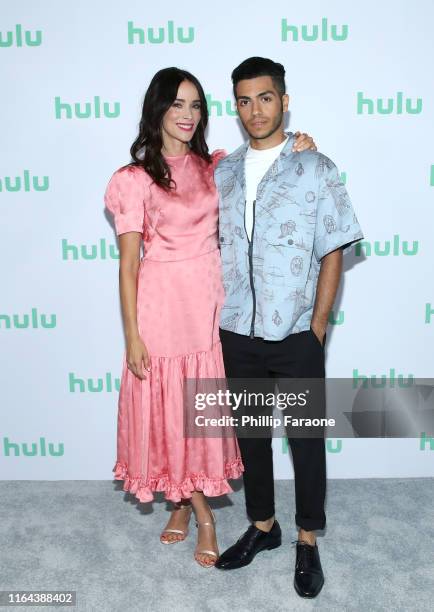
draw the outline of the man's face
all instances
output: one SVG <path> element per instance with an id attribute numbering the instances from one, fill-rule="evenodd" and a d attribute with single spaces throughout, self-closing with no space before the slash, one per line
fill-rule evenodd
<path id="1" fill-rule="evenodd" d="M 271 76 L 262 76 L 258 77 L 239 81 L 236 87 L 236 96 L 237 108 L 240 119 L 245 129 L 251 138 L 259 140 L 267 138 L 283 127 L 283 113 L 287 111 L 288 107 L 289 98 L 287 94 L 280 96 L 274 85 Z"/>

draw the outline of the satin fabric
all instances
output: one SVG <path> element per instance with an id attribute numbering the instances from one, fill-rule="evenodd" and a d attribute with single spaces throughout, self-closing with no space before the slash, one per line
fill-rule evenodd
<path id="1" fill-rule="evenodd" d="M 169 193 L 155 186 L 145 171 L 138 167 L 125 166 L 114 173 L 107 187 L 105 198 L 106 207 L 113 214 L 117 235 L 133 230 L 142 233 L 145 254 L 140 262 L 137 291 L 137 316 L 139 331 L 150 355 L 151 371 L 142 382 L 127 367 L 124 352 L 118 409 L 117 458 L 113 471 L 116 479 L 124 481 L 124 490 L 132 493 L 142 502 L 152 501 L 154 491 L 163 491 L 167 500 L 176 501 L 191 497 L 193 490 L 201 490 L 208 496 L 218 496 L 233 491 L 227 480 L 241 476 L 243 468 L 235 435 L 222 438 L 183 438 L 183 395 L 185 378 L 225 378 L 219 332 L 219 319 L 224 297 L 217 229 L 218 217 L 218 197 L 213 177 L 214 166 L 225 155 L 221 150 L 212 154 L 212 163 L 208 164 L 191 152 L 184 156 L 167 158 L 177 189 Z"/>

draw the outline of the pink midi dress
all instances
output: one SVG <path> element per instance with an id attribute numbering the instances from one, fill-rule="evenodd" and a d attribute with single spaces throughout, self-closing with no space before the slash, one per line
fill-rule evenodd
<path id="1" fill-rule="evenodd" d="M 124 481 L 123 489 L 133 494 L 142 502 L 152 501 L 154 491 L 162 491 L 167 499 L 176 502 L 191 497 L 193 490 L 202 490 L 206 496 L 217 496 L 232 492 L 228 479 L 241 477 L 243 469 L 236 436 L 184 438 L 183 391 L 185 378 L 223 379 L 225 375 L 219 332 L 219 319 L 224 296 L 218 240 L 218 196 L 213 177 L 214 166 L 223 155 L 224 151 L 214 151 L 210 165 L 192 152 L 180 157 L 166 157 L 177 189 L 167 192 L 152 183 L 152 178 L 139 166 L 125 166 L 116 171 L 110 179 L 104 198 L 106 206 L 113 215 L 117 234 L 133 231 L 142 233 L 144 255 L 140 262 L 137 290 L 137 317 L 139 333 L 148 350 L 150 358 L 150 371 L 142 381 L 128 369 L 124 352 L 118 408 L 117 439 L 117 459 L 113 470 L 115 479 Z"/>

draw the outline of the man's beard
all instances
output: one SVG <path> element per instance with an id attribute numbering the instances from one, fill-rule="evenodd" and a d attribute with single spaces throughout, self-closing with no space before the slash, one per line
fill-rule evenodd
<path id="1" fill-rule="evenodd" d="M 260 140 L 269 138 L 272 135 L 279 129 L 282 123 L 283 115 L 283 108 L 282 111 L 278 116 L 270 129 L 266 134 L 258 136 L 256 136 L 250 132 L 249 131 L 246 125 L 243 124 L 247 132 L 250 137 L 256 140 Z"/>

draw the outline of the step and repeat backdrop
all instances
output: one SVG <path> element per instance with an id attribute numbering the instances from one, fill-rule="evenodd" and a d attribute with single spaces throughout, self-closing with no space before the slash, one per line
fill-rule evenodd
<path id="1" fill-rule="evenodd" d="M 366 238 L 346 259 L 342 282 L 330 319 L 327 348 L 327 375 L 363 381 L 364 385 L 404 386 L 416 378 L 433 376 L 434 306 L 433 262 L 434 258 L 434 127 L 432 65 L 434 4 L 429 0 L 351 3 L 343 0 L 220 2 L 186 5 L 168 0 L 164 3 L 106 0 L 17 0 L 0 3 L 1 126 L 0 211 L 2 224 L 0 325 L 2 401 L 0 435 L 0 479 L 111 479 L 116 449 L 117 402 L 124 345 L 118 293 L 119 252 L 112 222 L 104 211 L 103 194 L 112 172 L 129 161 L 129 148 L 136 135 L 144 93 L 153 74 L 160 68 L 175 65 L 193 72 L 203 83 L 210 109 L 209 148 L 236 149 L 245 139 L 234 108 L 230 78 L 231 70 L 247 56 L 262 55 L 285 64 L 290 98 L 289 129 L 311 133 L 320 150 L 338 164 Z M 422 430 L 418 437 L 402 439 L 327 439 L 328 478 L 409 477 L 434 475 L 434 438 Z M 275 439 L 276 478 L 293 478 L 286 444 Z"/>

